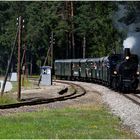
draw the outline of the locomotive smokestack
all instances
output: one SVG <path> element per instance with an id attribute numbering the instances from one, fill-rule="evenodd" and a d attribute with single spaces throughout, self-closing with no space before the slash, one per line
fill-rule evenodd
<path id="1" fill-rule="evenodd" d="M 124 53 L 125 58 L 127 61 L 130 57 L 131 53 L 130 52 L 130 48 L 125 48 Z"/>
<path id="2" fill-rule="evenodd" d="M 124 53 L 125 56 L 130 56 L 131 55 L 130 50 L 130 48 L 125 48 Z"/>

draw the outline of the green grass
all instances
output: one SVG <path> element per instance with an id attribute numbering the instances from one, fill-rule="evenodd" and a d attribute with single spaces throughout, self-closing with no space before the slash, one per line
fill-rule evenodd
<path id="1" fill-rule="evenodd" d="M 18 101 L 12 97 L 8 94 L 6 94 L 1 97 L 0 98 L 0 105 L 9 104 L 16 103 Z"/>
<path id="2" fill-rule="evenodd" d="M 3 93 L 5 94 L 1 97 L 0 98 L 0 105 L 7 104 L 15 103 L 18 102 L 16 98 L 17 98 L 15 94 L 15 96 L 12 95 L 12 93 L 17 92 L 17 87 L 18 89 L 17 82 L 11 82 L 13 87 L 12 90 L 6 93 Z M 25 77 L 24 82 L 24 87 L 23 85 L 22 88 L 27 89 L 29 89 L 33 87 L 33 83 L 27 79 Z M 22 83 L 20 84 L 22 85 Z"/>
<path id="3" fill-rule="evenodd" d="M 31 75 L 33 76 L 28 76 L 28 78 L 35 78 L 37 79 L 41 76 L 39 75 Z"/>
<path id="4" fill-rule="evenodd" d="M 21 87 L 23 88 L 24 87 L 24 89 L 32 88 L 33 87 L 33 83 L 30 81 L 28 80 L 30 79 L 24 78 L 24 83 L 24 85 L 22 83 L 23 81 L 21 80 Z M 12 87 L 12 90 L 8 93 L 12 93 L 17 91 L 18 85 L 17 84 L 19 83 L 15 82 L 12 82 L 13 89 Z M 22 79 L 22 77 L 20 78 Z"/>
<path id="5" fill-rule="evenodd" d="M 41 112 L 35 112 L 16 114 L 8 116 L 1 116 L 0 119 L 0 138 L 9 139 L 22 139 L 20 138 L 28 139 L 26 138 L 35 139 L 43 139 L 41 138 L 48 139 L 89 139 L 106 138 L 104 139 L 111 138 L 115 139 L 120 138 L 136 138 L 136 136 L 130 132 L 122 129 L 121 125 L 120 124 L 119 118 L 115 117 L 113 117 L 109 112 L 108 114 L 107 110 L 101 107 L 93 107 L 89 106 L 91 107 L 77 107 L 69 108 L 54 110 L 45 110 Z"/>
<path id="6" fill-rule="evenodd" d="M 12 90 L 8 93 L 11 93 L 16 92 L 18 87 L 17 86 L 17 82 L 11 82 L 13 87 L 12 86 Z"/>

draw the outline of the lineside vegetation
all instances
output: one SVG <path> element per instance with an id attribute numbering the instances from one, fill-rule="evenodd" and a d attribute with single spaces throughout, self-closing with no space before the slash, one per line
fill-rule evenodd
<path id="1" fill-rule="evenodd" d="M 124 129 L 121 125 L 121 123 L 118 117 L 114 117 L 112 114 L 108 113 L 107 109 L 101 106 L 84 105 L 81 107 L 79 106 L 60 109 L 55 109 L 51 110 L 49 109 L 37 112 L 32 112 L 24 113 L 9 115 L 0 117 L 0 138 L 19 139 L 23 138 L 25 139 L 29 138 L 32 139 L 36 139 L 36 138 L 40 139 L 44 138 L 51 139 L 91 139 L 104 138 L 106 139 L 111 138 L 115 139 L 130 138 L 138 138 L 137 136 L 132 133 L 127 129 Z"/>

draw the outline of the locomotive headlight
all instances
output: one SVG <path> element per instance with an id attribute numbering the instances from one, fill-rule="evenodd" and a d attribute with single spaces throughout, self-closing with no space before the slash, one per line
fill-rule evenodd
<path id="1" fill-rule="evenodd" d="M 114 71 L 115 76 L 117 73 L 117 71 Z"/>
<path id="2" fill-rule="evenodd" d="M 138 71 L 135 73 L 138 75 L 140 75 L 140 72 Z"/>
<path id="3" fill-rule="evenodd" d="M 129 58 L 129 56 L 126 56 L 126 60 L 130 59 Z"/>

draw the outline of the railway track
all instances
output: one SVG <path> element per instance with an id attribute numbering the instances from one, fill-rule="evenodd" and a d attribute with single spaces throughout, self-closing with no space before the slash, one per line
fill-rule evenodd
<path id="1" fill-rule="evenodd" d="M 140 83 L 138 87 L 138 89 L 134 92 L 136 93 L 130 93 L 126 94 L 118 93 L 122 95 L 134 103 L 140 106 Z"/>
<path id="2" fill-rule="evenodd" d="M 58 80 L 53 82 L 61 83 L 69 85 L 72 89 L 72 91 L 69 91 L 71 93 L 66 94 L 68 91 L 68 89 L 67 88 L 63 89 L 62 90 L 58 92 L 58 97 L 44 98 L 30 98 L 29 100 L 29 97 L 26 101 L 26 99 L 22 100 L 18 103 L 9 104 L 1 105 L 0 104 L 0 109 L 4 109 L 17 108 L 23 106 L 29 106 L 34 105 L 45 104 L 54 102 L 58 101 L 62 101 L 70 99 L 72 99 L 82 96 L 86 94 L 86 90 L 81 86 L 80 85 L 68 82 L 60 81 Z"/>
<path id="3" fill-rule="evenodd" d="M 140 94 L 137 94 L 131 93 L 129 94 L 122 94 L 122 95 L 134 103 L 140 106 Z"/>

